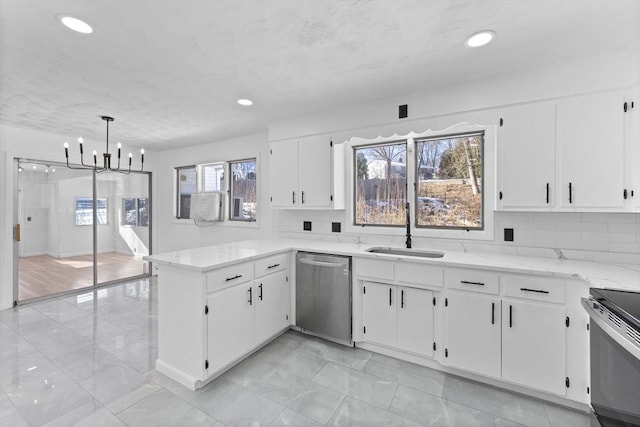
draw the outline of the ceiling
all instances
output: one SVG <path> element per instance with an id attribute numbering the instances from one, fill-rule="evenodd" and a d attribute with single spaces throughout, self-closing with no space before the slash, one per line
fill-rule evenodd
<path id="1" fill-rule="evenodd" d="M 0 0 L 0 124 L 77 137 L 104 139 L 104 123 L 98 116 L 111 115 L 117 119 L 110 127 L 111 138 L 133 145 L 159 149 L 205 143 L 265 131 L 269 122 L 288 117 L 385 98 L 396 98 L 456 83 L 563 61 L 609 53 L 632 52 L 640 46 L 640 0 L 495 0 L 471 1 L 437 0 L 196 0 Z M 87 21 L 95 31 L 89 35 L 77 34 L 63 27 L 55 17 L 62 12 Z M 497 35 L 493 43 L 475 50 L 464 47 L 466 37 L 479 30 L 491 28 Z M 251 107 L 238 106 L 237 98 L 252 98 L 256 103 Z"/>

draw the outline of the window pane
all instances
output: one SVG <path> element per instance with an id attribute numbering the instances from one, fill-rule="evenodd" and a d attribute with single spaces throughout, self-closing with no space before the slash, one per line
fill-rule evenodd
<path id="1" fill-rule="evenodd" d="M 255 159 L 236 162 L 230 162 L 231 180 L 230 220 L 256 221 L 256 209 L 257 201 L 256 194 L 257 172 Z"/>
<path id="2" fill-rule="evenodd" d="M 416 145 L 416 160 L 417 199 L 416 214 L 418 226 L 473 229 L 483 229 L 483 218 L 482 214 L 483 202 L 483 136 L 478 134 L 436 140 L 418 141 Z"/>
<path id="3" fill-rule="evenodd" d="M 404 225 L 406 221 L 406 142 L 399 143 L 364 147 L 354 149 L 355 157 L 355 224 L 384 225 Z"/>
<path id="4" fill-rule="evenodd" d="M 128 225 L 135 226 L 137 222 L 136 200 L 132 198 L 122 198 L 122 214 L 121 225 Z"/>
<path id="5" fill-rule="evenodd" d="M 137 216 L 138 222 L 138 226 L 144 227 L 148 227 L 149 223 L 148 198 L 137 198 L 138 206 Z"/>
<path id="6" fill-rule="evenodd" d="M 178 185 L 177 184 L 178 193 L 177 210 L 176 217 L 182 219 L 190 219 L 190 207 L 191 195 L 196 192 L 196 167 L 190 167 L 188 168 L 177 168 L 177 173 Z"/>
<path id="7" fill-rule="evenodd" d="M 93 225 L 93 199 L 89 197 L 76 197 L 75 216 L 75 225 Z M 96 202 L 98 223 L 100 225 L 104 225 L 108 224 L 108 213 L 107 198 L 97 198 Z"/>
<path id="8" fill-rule="evenodd" d="M 224 164 L 211 164 L 201 166 L 203 187 L 203 192 L 219 191 L 223 191 L 225 189 L 224 176 Z"/>

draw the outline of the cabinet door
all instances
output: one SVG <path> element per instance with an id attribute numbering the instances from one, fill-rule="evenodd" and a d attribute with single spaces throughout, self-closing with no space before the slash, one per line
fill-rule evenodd
<path id="1" fill-rule="evenodd" d="M 239 357 L 254 346 L 254 312 L 255 294 L 254 296 L 251 282 L 219 291 L 208 295 L 207 300 L 208 311 L 207 328 L 207 341 L 209 368 L 208 372 L 213 373 Z"/>
<path id="2" fill-rule="evenodd" d="M 332 182 L 331 149 L 330 140 L 325 137 L 316 137 L 307 139 L 301 140 L 298 147 L 299 159 L 299 179 L 300 201 L 299 207 L 332 207 Z"/>
<path id="3" fill-rule="evenodd" d="M 446 297 L 444 310 L 445 334 L 445 364 L 483 375 L 499 378 L 500 374 L 501 344 L 500 299 L 474 294 L 467 293 L 449 292 Z"/>
<path id="4" fill-rule="evenodd" d="M 369 282 L 364 282 L 363 287 L 363 313 L 364 339 L 369 342 L 395 347 L 397 342 L 396 332 L 397 328 L 396 295 L 396 286 Z"/>
<path id="5" fill-rule="evenodd" d="M 559 190 L 562 207 L 591 208 L 621 208 L 624 204 L 623 192 L 624 186 L 624 154 L 623 95 L 615 93 L 573 99 L 562 101 L 557 104 L 557 138 L 559 157 Z"/>
<path id="6" fill-rule="evenodd" d="M 299 203 L 298 184 L 298 143 L 294 140 L 284 141 L 274 142 L 270 144 L 270 183 L 272 207 L 283 207 L 290 208 L 295 206 Z"/>
<path id="7" fill-rule="evenodd" d="M 433 333 L 434 329 L 433 316 L 433 292 L 425 290 L 407 287 L 398 287 L 397 318 L 397 348 L 422 355 L 433 356 Z"/>
<path id="8" fill-rule="evenodd" d="M 564 306 L 530 302 L 504 300 L 502 304 L 503 312 L 502 341 L 502 376 L 505 380 L 561 395 L 565 395 L 566 361 L 566 311 Z"/>
<path id="9" fill-rule="evenodd" d="M 501 115 L 503 122 L 499 129 L 498 150 L 500 158 L 500 183 L 499 191 L 503 198 L 498 200 L 498 206 L 505 209 L 516 208 L 540 208 L 553 206 L 553 196 L 555 169 L 555 105 L 551 103 L 541 103 L 510 108 L 504 111 Z"/>
<path id="10" fill-rule="evenodd" d="M 255 344 L 260 344 L 280 331 L 288 326 L 289 303 L 289 296 L 286 270 L 283 270 L 273 274 L 268 275 L 256 280 L 254 288 L 255 295 L 256 327 L 256 333 Z"/>

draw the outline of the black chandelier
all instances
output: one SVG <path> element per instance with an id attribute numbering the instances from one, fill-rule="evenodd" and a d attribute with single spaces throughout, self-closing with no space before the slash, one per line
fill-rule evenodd
<path id="1" fill-rule="evenodd" d="M 109 171 L 127 174 L 131 173 L 132 159 L 133 156 L 131 152 L 128 155 L 128 170 L 120 170 L 121 148 L 121 144 L 117 143 L 117 167 L 111 167 L 111 159 L 112 155 L 109 152 L 109 123 L 114 121 L 114 117 L 105 116 L 101 116 L 102 120 L 106 121 L 107 125 L 106 136 L 106 151 L 102 154 L 103 158 L 103 164 L 99 168 L 97 161 L 97 151 L 93 149 L 93 165 L 84 163 L 83 139 L 78 137 L 81 161 L 81 166 L 79 165 L 73 166 L 69 164 L 69 152 L 68 154 L 69 145 L 66 141 L 64 144 L 66 163 L 67 167 L 71 169 L 90 169 L 98 173 Z M 143 172 L 144 160 L 144 149 L 140 149 L 141 159 L 141 165 L 140 172 Z"/>

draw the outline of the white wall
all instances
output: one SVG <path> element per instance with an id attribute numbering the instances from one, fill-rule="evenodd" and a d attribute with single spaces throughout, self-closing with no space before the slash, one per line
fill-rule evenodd
<path id="1" fill-rule="evenodd" d="M 269 170 L 267 133 L 226 140 L 190 147 L 158 152 L 158 166 L 155 172 L 157 184 L 154 188 L 154 198 L 156 205 L 154 221 L 154 240 L 157 253 L 242 240 L 268 237 L 272 235 L 272 213 L 269 200 Z M 256 157 L 258 161 L 258 187 L 259 201 L 257 223 L 250 223 L 227 221 L 208 227 L 196 227 L 192 221 L 175 219 L 174 209 L 176 196 L 174 172 L 176 167 L 222 161 L 239 160 Z"/>

